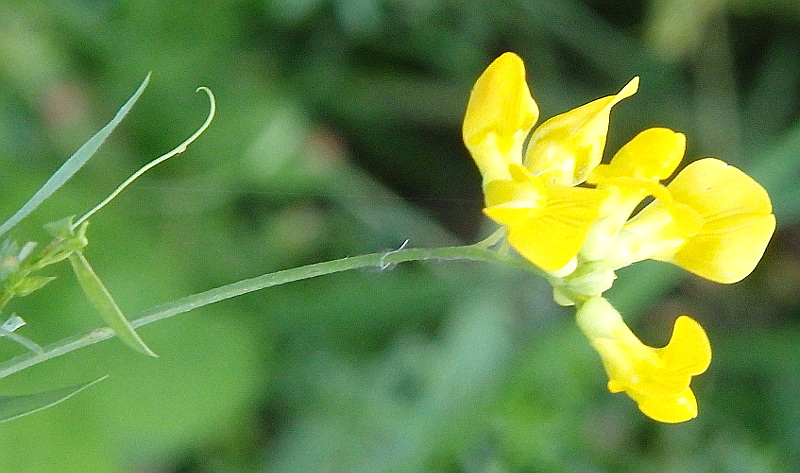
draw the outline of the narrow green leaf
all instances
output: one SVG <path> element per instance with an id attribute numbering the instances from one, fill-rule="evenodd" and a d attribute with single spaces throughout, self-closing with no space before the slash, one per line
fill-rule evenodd
<path id="1" fill-rule="evenodd" d="M 78 393 L 100 381 L 108 377 L 105 376 L 87 383 L 34 394 L 11 396 L 0 396 L 0 422 L 6 422 L 53 406 L 68 399 Z"/>
<path id="2" fill-rule="evenodd" d="M 82 252 L 78 250 L 72 253 L 68 258 L 75 274 L 87 298 L 98 311 L 103 319 L 122 341 L 141 353 L 155 357 L 157 356 L 143 341 L 126 318 L 112 296 L 92 268 Z"/>
<path id="3" fill-rule="evenodd" d="M 119 110 L 110 122 L 80 147 L 45 183 L 18 211 L 0 226 L 0 236 L 6 233 L 34 210 L 73 176 L 94 154 L 105 140 L 126 115 L 143 92 L 149 81 L 150 75 L 149 73 L 133 95 Z"/>

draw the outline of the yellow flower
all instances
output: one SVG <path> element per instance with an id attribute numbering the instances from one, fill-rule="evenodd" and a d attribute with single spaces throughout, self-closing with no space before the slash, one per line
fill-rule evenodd
<path id="1" fill-rule="evenodd" d="M 696 399 L 689 385 L 693 376 L 703 373 L 711 362 L 710 344 L 702 327 L 694 320 L 686 316 L 680 316 L 676 321 L 672 336 L 668 345 L 662 348 L 655 348 L 645 345 L 632 333 L 616 310 L 602 297 L 594 297 L 586 301 L 578 310 L 577 319 L 579 325 L 601 357 L 609 378 L 608 389 L 613 393 L 624 392 L 635 401 L 642 412 L 649 417 L 660 422 L 674 423 L 686 421 L 696 417 L 698 412 Z"/>
<path id="2" fill-rule="evenodd" d="M 627 327 L 618 312 L 600 295 L 612 286 L 617 269 L 645 259 L 667 261 L 714 282 L 733 283 L 748 275 L 760 259 L 776 227 L 771 202 L 765 190 L 745 173 L 712 157 L 689 164 L 667 185 L 662 184 L 679 166 L 686 148 L 686 136 L 666 128 L 650 128 L 640 133 L 621 148 L 607 164 L 601 164 L 612 106 L 637 92 L 639 78 L 634 78 L 615 95 L 604 97 L 554 117 L 534 128 L 540 112 L 526 85 L 524 63 L 514 53 L 505 53 L 495 60 L 478 79 L 472 91 L 463 124 L 463 139 L 482 175 L 486 215 L 506 227 L 508 243 L 525 258 L 548 273 L 547 278 L 553 286 L 555 300 L 561 305 L 576 305 L 578 324 L 602 358 L 609 380 L 610 392 L 626 392 L 646 415 L 661 422 L 681 422 L 697 416 L 697 402 L 689 385 L 692 377 L 705 371 L 711 360 L 710 344 L 701 326 L 686 315 L 677 318 L 670 343 L 662 349 L 645 346 Z M 636 210 L 648 196 L 654 200 L 636 214 Z"/>
<path id="3" fill-rule="evenodd" d="M 525 71 L 523 61 L 514 53 L 504 53 L 493 62 L 478 79 L 471 93 L 462 128 L 464 141 L 482 174 L 486 203 L 485 214 L 508 228 L 508 242 L 524 257 L 546 271 L 562 271 L 574 261 L 591 226 L 600 215 L 600 207 L 609 192 L 586 188 L 575 188 L 600 161 L 605 144 L 609 113 L 614 104 L 636 92 L 638 79 L 632 80 L 619 94 L 599 99 L 548 120 L 533 132 L 523 161 L 523 146 L 538 118 L 538 108 L 525 81 Z"/>

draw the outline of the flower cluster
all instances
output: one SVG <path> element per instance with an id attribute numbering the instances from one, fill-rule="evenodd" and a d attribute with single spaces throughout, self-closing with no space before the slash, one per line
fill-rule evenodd
<path id="1" fill-rule="evenodd" d="M 616 152 L 608 164 L 602 164 L 611 107 L 636 93 L 639 80 L 635 77 L 615 95 L 603 97 L 547 120 L 535 127 L 540 112 L 527 86 L 523 61 L 514 53 L 505 53 L 495 60 L 478 79 L 472 91 L 463 124 L 463 139 L 482 175 L 486 215 L 506 228 L 508 243 L 522 256 L 542 270 L 554 287 L 554 298 L 562 305 L 577 305 L 579 326 L 601 356 L 609 379 L 609 391 L 626 392 L 646 415 L 661 422 L 681 422 L 697 416 L 697 404 L 689 385 L 692 376 L 705 372 L 712 356 L 707 336 L 699 324 L 687 316 L 678 317 L 670 343 L 660 350 L 644 345 L 625 324 L 618 312 L 601 295 L 616 279 L 615 270 L 649 258 L 672 263 L 706 279 L 721 283 L 735 283 L 749 274 L 758 263 L 776 226 L 770 200 L 765 190 L 742 171 L 711 157 L 688 164 L 666 185 L 662 183 L 677 170 L 685 152 L 686 136 L 666 128 L 652 128 L 642 131 Z M 647 197 L 653 201 L 636 211 Z"/>

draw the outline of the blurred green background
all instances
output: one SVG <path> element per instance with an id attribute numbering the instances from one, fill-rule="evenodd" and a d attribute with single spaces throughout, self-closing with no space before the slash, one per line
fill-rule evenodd
<path id="1" fill-rule="evenodd" d="M 0 381 L 1 394 L 25 393 L 79 383 L 107 374 L 112 377 L 59 406 L 0 426 L 0 471 L 13 473 L 380 472 L 800 472 L 800 232 L 800 4 L 793 0 L 227 0 L 212 2 L 153 0 L 3 0 L 0 9 L 0 215 L 8 216 L 127 99 L 149 70 L 155 75 L 143 98 L 91 163 L 13 233 L 18 240 L 47 240 L 41 224 L 89 209 L 138 167 L 176 145 L 203 121 L 208 103 L 194 88 L 208 85 L 217 96 L 219 112 L 211 128 L 188 152 L 144 177 L 91 221 L 87 256 L 128 315 L 172 299 L 268 271 L 351 255 L 408 246 L 429 247 L 474 242 L 492 230 L 481 214 L 480 178 L 460 140 L 460 122 L 473 81 L 497 54 L 512 49 L 526 60 L 531 88 L 546 118 L 617 90 L 636 74 L 643 78 L 639 94 L 614 108 L 608 148 L 610 153 L 646 126 L 668 126 L 688 134 L 688 160 L 714 155 L 749 172 L 769 189 L 780 227 L 760 267 L 741 284 L 721 287 L 653 262 L 622 270 L 610 297 L 647 344 L 664 345 L 676 315 L 689 312 L 705 325 L 715 350 L 711 369 L 695 381 L 701 417 L 686 424 L 662 425 L 647 420 L 626 396 L 608 394 L 600 361 L 578 331 L 568 310 L 553 306 L 546 284 L 520 270 L 475 263 L 418 263 L 332 276 L 253 293 L 145 327 L 139 332 L 161 358 L 147 359 L 112 339 Z M 90 329 L 100 323 L 65 266 L 52 270 L 59 280 L 10 308 L 29 322 L 20 332 L 42 344 Z M 8 340 L 0 348 L 4 359 L 21 351 Z"/>

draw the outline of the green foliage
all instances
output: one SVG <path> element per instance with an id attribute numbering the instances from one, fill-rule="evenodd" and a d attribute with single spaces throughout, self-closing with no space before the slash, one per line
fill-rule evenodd
<path id="1" fill-rule="evenodd" d="M 460 122 L 472 82 L 497 53 L 514 49 L 529 63 L 531 87 L 545 118 L 618 88 L 635 75 L 643 77 L 639 94 L 613 112 L 609 149 L 615 149 L 646 126 L 669 126 L 689 136 L 687 161 L 711 154 L 742 168 L 768 187 L 781 228 L 759 269 L 741 284 L 719 288 L 648 262 L 623 272 L 609 297 L 651 345 L 663 345 L 675 315 L 690 313 L 706 325 L 716 355 L 708 373 L 697 380 L 700 418 L 677 426 L 654 425 L 642 417 L 626 397 L 608 394 L 600 362 L 565 312 L 553 307 L 542 282 L 521 270 L 486 263 L 434 262 L 383 266 L 270 288 L 137 329 L 159 358 L 144 357 L 118 343 L 100 343 L 2 379 L 2 394 L 46 392 L 110 375 L 105 381 L 48 410 L 0 425 L 0 471 L 100 473 L 147 470 L 182 472 L 332 471 L 623 471 L 792 471 L 800 460 L 797 398 L 799 261 L 797 250 L 800 75 L 797 10 L 784 0 L 711 2 L 687 24 L 665 14 L 683 1 L 519 0 L 457 2 L 442 0 L 160 2 L 143 0 L 105 1 L 3 1 L 0 16 L 0 215 L 12 215 L 114 112 L 148 71 L 154 71 L 148 90 L 89 165 L 12 230 L 18 241 L 49 241 L 41 226 L 92 206 L 131 173 L 193 131 L 206 110 L 191 91 L 203 84 L 215 92 L 220 108 L 212 128 L 181 158 L 140 179 L 108 209 L 92 218 L 91 245 L 81 249 L 130 320 L 167 301 L 279 269 L 400 247 L 421 248 L 473 242 L 490 232 L 480 214 L 479 177 L 460 141 Z M 33 275 L 14 290 L 19 294 L 2 310 L 23 315 L 27 324 L 11 333 L 43 345 L 94 329 L 99 320 L 63 261 Z M 1 251 L 21 262 L 39 254 L 31 246 L 6 244 Z M 1 360 L 32 351 L 7 337 L 0 337 Z"/>
<path id="2" fill-rule="evenodd" d="M 99 379 L 81 385 L 53 390 L 34 394 L 13 396 L 0 396 L 0 422 L 4 422 L 22 417 L 57 404 L 71 397 L 103 379 Z"/>
<path id="3" fill-rule="evenodd" d="M 144 90 L 149 80 L 149 74 L 134 94 L 120 109 L 111 121 L 79 148 L 45 183 L 20 209 L 0 226 L 0 237 L 13 228 L 70 179 L 97 151 L 101 145 L 125 116 Z"/>
<path id="4" fill-rule="evenodd" d="M 20 248 L 12 239 L 5 239 L 0 246 L 0 309 L 4 308 L 14 297 L 24 297 L 40 289 L 56 278 L 32 274 L 54 264 L 69 258 L 75 275 L 85 294 L 114 332 L 124 341 L 142 353 L 155 356 L 136 333 L 90 265 L 81 251 L 88 243 L 85 233 L 88 223 L 85 216 L 77 226 L 71 216 L 45 225 L 45 229 L 52 235 L 53 239 L 38 255 L 32 255 L 35 243 L 30 241 Z M 141 94 L 149 79 L 149 75 L 133 96 L 117 113 L 113 120 L 90 139 L 51 176 L 40 189 L 5 222 L 0 227 L 0 235 L 12 229 L 58 190 L 91 158 L 105 139 L 124 117 Z M 45 409 L 66 400 L 99 380 L 78 386 L 25 395 L 3 396 L 0 402 L 0 421 L 11 420 Z M 46 353 L 37 343 L 13 332 L 26 324 L 20 316 L 12 315 L 0 328 L 0 336 L 16 341 L 35 355 L 42 355 Z M 107 200 L 94 209 L 90 214 L 104 205 Z"/>

